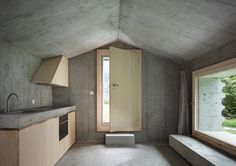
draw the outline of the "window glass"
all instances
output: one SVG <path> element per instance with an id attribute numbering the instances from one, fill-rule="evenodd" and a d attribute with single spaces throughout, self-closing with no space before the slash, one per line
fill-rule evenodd
<path id="1" fill-rule="evenodd" d="M 110 94 L 109 89 L 109 57 L 103 57 L 102 60 L 102 122 L 105 123 L 109 123 L 109 106 L 110 103 L 109 92 Z"/>
<path id="2" fill-rule="evenodd" d="M 199 131 L 223 141 L 227 142 L 231 144 L 235 144 L 236 136 L 236 69 L 222 72 L 215 73 L 199 77 L 198 80 L 198 122 L 197 126 Z"/>

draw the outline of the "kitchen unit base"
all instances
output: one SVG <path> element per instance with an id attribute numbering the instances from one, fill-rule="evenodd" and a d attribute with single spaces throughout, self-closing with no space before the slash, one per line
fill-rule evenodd
<path id="1" fill-rule="evenodd" d="M 0 130 L 0 165 L 3 166 L 47 166 L 53 166 L 73 144 L 75 141 L 75 112 L 69 112 L 68 115 L 68 135 L 63 138 L 63 139 L 59 141 L 59 117 L 47 120 L 41 123 L 33 125 L 24 129 L 18 131 L 16 130 Z"/>

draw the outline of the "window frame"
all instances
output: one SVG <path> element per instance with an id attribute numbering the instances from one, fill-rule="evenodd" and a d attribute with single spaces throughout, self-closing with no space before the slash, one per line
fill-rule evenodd
<path id="1" fill-rule="evenodd" d="M 97 103 L 97 131 L 102 131 L 106 132 L 110 130 L 110 123 L 103 123 L 102 120 L 102 75 L 103 71 L 102 60 L 103 57 L 110 57 L 110 54 L 109 49 L 98 49 L 97 52 L 97 57 L 96 55 L 97 61 L 97 101 L 96 99 Z"/>
<path id="2" fill-rule="evenodd" d="M 236 68 L 236 58 L 234 58 L 229 60 L 203 68 L 192 72 L 192 112 L 193 110 L 192 117 L 192 135 L 206 142 L 223 150 L 227 152 L 236 156 L 236 148 L 235 146 L 223 141 L 216 138 L 212 136 L 210 136 L 198 130 L 198 114 L 199 110 L 198 105 L 198 78 L 206 75 L 231 69 Z"/>

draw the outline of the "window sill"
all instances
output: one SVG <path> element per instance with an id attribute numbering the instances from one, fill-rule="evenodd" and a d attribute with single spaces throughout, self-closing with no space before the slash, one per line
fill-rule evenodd
<path id="1" fill-rule="evenodd" d="M 224 132 L 220 132 L 202 131 L 194 130 L 193 132 L 193 136 L 198 138 L 206 142 L 223 150 L 235 156 L 236 156 L 236 142 L 235 144 L 236 134 L 233 138 L 231 134 L 223 131 Z"/>

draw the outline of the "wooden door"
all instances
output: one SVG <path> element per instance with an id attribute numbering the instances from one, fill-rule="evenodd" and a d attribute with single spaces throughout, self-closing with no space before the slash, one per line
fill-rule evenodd
<path id="1" fill-rule="evenodd" d="M 141 50 L 124 50 L 112 47 L 110 47 L 110 132 L 119 131 L 140 131 L 141 129 L 141 75 L 142 71 L 141 66 Z"/>

